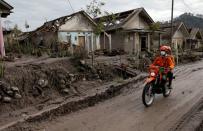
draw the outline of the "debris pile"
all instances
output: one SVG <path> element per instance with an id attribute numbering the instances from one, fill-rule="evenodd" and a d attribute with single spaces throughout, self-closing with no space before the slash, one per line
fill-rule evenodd
<path id="1" fill-rule="evenodd" d="M 81 75 L 74 74 L 70 73 L 65 70 L 61 68 L 59 69 L 54 69 L 50 70 L 50 72 L 48 74 L 48 78 L 50 82 L 52 88 L 57 88 L 58 91 L 63 94 L 73 94 L 71 93 L 75 94 L 75 90 L 72 86 L 72 83 L 76 82 L 82 79 Z"/>
<path id="2" fill-rule="evenodd" d="M 123 50 L 119 49 L 113 49 L 110 53 L 110 51 L 106 49 L 101 49 L 103 50 L 98 50 L 94 51 L 94 54 L 100 56 L 102 55 L 107 56 L 112 56 L 123 55 L 127 53 Z"/>
<path id="3" fill-rule="evenodd" d="M 129 57 L 128 59 L 129 63 L 129 67 L 133 69 L 136 69 L 144 72 L 148 70 L 148 67 L 151 63 L 152 65 L 152 60 L 151 59 L 147 57 L 143 57 L 142 59 L 139 59 L 135 57 Z"/>
<path id="4" fill-rule="evenodd" d="M 201 60 L 201 57 L 200 56 L 196 54 L 191 51 L 186 51 L 188 52 L 183 53 L 185 54 L 179 55 L 178 61 L 181 63 L 185 63 L 197 61 Z"/>
<path id="5" fill-rule="evenodd" d="M 10 85 L 4 82 L 0 81 L 0 99 L 2 102 L 9 103 L 14 99 L 21 99 L 22 97 L 20 94 L 19 88 L 14 86 L 10 86 Z"/>
<path id="6" fill-rule="evenodd" d="M 122 55 L 126 54 L 124 50 L 118 49 L 114 49 L 110 52 L 106 50 L 104 50 L 104 55 L 109 56 L 113 56 Z"/>
<path id="7" fill-rule="evenodd" d="M 113 67 L 110 66 L 104 63 L 95 63 L 94 66 L 93 66 L 88 63 L 85 62 L 87 61 L 81 60 L 80 59 L 78 66 L 79 64 L 79 68 L 78 68 L 81 73 L 84 74 L 84 78 L 87 80 L 95 80 L 110 81 L 113 79 L 114 75 L 113 71 Z"/>
<path id="8" fill-rule="evenodd" d="M 116 73 L 112 71 L 113 67 L 103 63 L 97 63 L 95 62 L 93 67 L 84 60 L 80 59 L 73 59 L 77 60 L 77 63 L 73 64 L 70 59 L 61 59 L 57 60 L 48 58 L 48 59 L 35 62 L 21 63 L 18 60 L 15 65 L 10 66 L 6 68 L 3 76 L 1 80 L 12 85 L 17 85 L 19 88 L 10 88 L 10 86 L 5 84 L 1 84 L 1 92 L 0 97 L 2 97 L 0 100 L 3 100 L 5 102 L 10 102 L 10 104 L 2 104 L 2 111 L 3 112 L 7 112 L 14 111 L 28 107 L 32 106 L 37 108 L 35 109 L 40 109 L 48 104 L 53 103 L 59 99 L 68 99 L 77 96 L 82 96 L 84 95 L 93 89 L 115 79 L 119 75 L 113 74 Z M 8 109 L 5 111 L 3 109 Z M 40 105 L 40 108 L 37 106 Z"/>

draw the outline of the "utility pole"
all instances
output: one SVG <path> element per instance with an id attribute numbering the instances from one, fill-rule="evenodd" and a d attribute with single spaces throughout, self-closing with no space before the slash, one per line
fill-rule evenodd
<path id="1" fill-rule="evenodd" d="M 172 0 L 172 4 L 171 17 L 171 47 L 173 46 L 172 42 L 173 43 L 172 39 L 173 41 L 173 18 L 174 4 L 174 0 Z"/>
<path id="2" fill-rule="evenodd" d="M 173 45 L 173 27 L 174 23 L 173 19 L 174 5 L 174 0 L 172 0 L 172 4 L 171 17 L 171 47 L 175 46 L 174 47 L 175 49 L 176 61 L 178 66 L 179 60 L 179 58 L 178 53 L 179 55 L 178 51 L 178 47 L 177 43 L 178 42 L 174 43 L 175 45 Z"/>

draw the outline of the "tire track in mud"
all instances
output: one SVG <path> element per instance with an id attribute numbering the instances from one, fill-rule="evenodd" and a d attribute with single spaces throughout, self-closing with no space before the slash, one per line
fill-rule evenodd
<path id="1" fill-rule="evenodd" d="M 183 116 L 181 118 L 169 131 L 202 131 L 203 129 L 203 97 L 196 105 L 191 108 L 189 112 L 188 112 Z"/>
<path id="2" fill-rule="evenodd" d="M 189 122 L 193 120 L 191 119 L 194 118 L 197 113 L 199 113 L 199 111 L 203 111 L 203 96 L 200 101 L 191 108 L 190 111 L 183 115 L 179 121 L 172 127 L 168 130 L 171 131 L 193 131 L 191 130 L 198 131 L 202 131 L 203 129 L 203 114 L 201 114 L 201 118 L 202 120 L 198 123 L 201 123 L 197 125 L 198 122 L 194 122 L 196 123 L 192 126 L 194 127 L 188 125 Z M 183 80 L 187 80 L 187 79 L 192 77 L 193 73 L 203 70 L 203 65 L 202 63 L 198 62 L 187 66 L 183 66 L 178 68 L 174 71 L 176 75 L 177 74 L 181 76 L 181 78 L 179 79 Z M 191 124 L 193 122 L 189 123 Z M 200 63 L 200 65 L 198 64 Z M 198 117 L 200 117 L 199 115 Z M 195 128 L 194 126 L 195 124 Z M 184 128 L 185 127 L 187 128 Z"/>
<path id="3" fill-rule="evenodd" d="M 200 62 L 192 63 L 187 65 L 183 65 L 177 66 L 174 70 L 174 75 L 181 76 L 182 77 L 186 77 L 192 73 L 193 72 L 194 72 L 198 71 L 203 70 L 203 64 L 201 60 Z"/>

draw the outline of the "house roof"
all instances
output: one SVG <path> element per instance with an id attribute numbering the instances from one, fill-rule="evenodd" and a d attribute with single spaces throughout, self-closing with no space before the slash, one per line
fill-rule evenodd
<path id="1" fill-rule="evenodd" d="M 22 41 L 28 38 L 32 32 L 22 32 L 24 33 L 20 33 L 16 39 L 20 41 Z"/>
<path id="2" fill-rule="evenodd" d="M 58 30 L 59 26 L 63 25 L 64 24 L 74 16 L 78 14 L 82 14 L 89 19 L 92 24 L 96 26 L 97 25 L 94 21 L 86 12 L 82 10 L 82 11 L 77 12 L 70 15 L 64 16 L 53 20 L 48 22 L 46 22 L 40 27 L 35 30 L 35 31 L 40 30 L 44 30 L 42 29 L 50 31 L 54 31 Z"/>
<path id="3" fill-rule="evenodd" d="M 198 33 L 199 33 L 202 40 L 203 40 L 203 37 L 201 32 L 199 28 L 191 28 L 190 30 L 189 28 L 190 38 L 191 39 L 195 39 Z"/>
<path id="4" fill-rule="evenodd" d="M 1 17 L 7 17 L 9 15 L 11 15 L 9 14 L 13 12 L 11 11 L 13 8 L 13 7 L 3 0 L 0 1 L 0 5 L 1 11 L 0 9 L 1 15 Z"/>
<path id="5" fill-rule="evenodd" d="M 126 11 L 113 14 L 101 17 L 96 18 L 95 21 L 96 23 L 97 21 L 97 23 L 101 21 L 105 26 L 105 30 L 108 31 L 122 28 L 125 23 L 127 22 L 136 14 L 138 15 L 139 14 L 146 19 L 146 21 L 150 23 L 154 23 L 153 19 L 151 18 L 144 8 L 139 8 L 135 9 Z M 112 20 L 112 16 L 115 17 L 113 23 Z"/>
<path id="6" fill-rule="evenodd" d="M 164 29 L 165 33 L 161 36 L 165 39 L 170 39 L 171 37 L 171 23 L 164 23 L 166 24 L 161 24 L 161 26 L 160 26 L 163 31 Z M 189 33 L 186 25 L 182 22 L 177 22 L 173 24 L 173 30 L 172 35 L 175 35 L 176 31 L 180 29 L 182 26 L 185 30 L 187 35 L 186 37 L 189 37 Z"/>
<path id="7" fill-rule="evenodd" d="M 7 29 L 3 27 L 2 28 L 4 35 L 7 34 L 11 33 L 13 31 L 11 29 Z"/>
<path id="8" fill-rule="evenodd" d="M 56 32 L 59 28 L 62 25 L 69 20 L 74 16 L 78 14 L 81 14 L 88 18 L 88 19 L 92 24 L 96 26 L 97 25 L 93 19 L 84 11 L 82 10 L 83 11 L 79 11 L 75 13 L 65 16 L 59 18 L 46 22 L 40 27 L 35 30 L 28 33 L 25 33 L 28 37 L 33 35 L 38 32 L 47 32 L 51 31 Z"/>

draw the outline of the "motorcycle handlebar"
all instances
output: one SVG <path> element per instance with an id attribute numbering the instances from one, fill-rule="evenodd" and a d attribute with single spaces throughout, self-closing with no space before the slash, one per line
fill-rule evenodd
<path id="1" fill-rule="evenodd" d="M 164 68 L 165 70 L 168 69 L 166 70 L 171 70 L 171 68 L 167 67 L 158 66 L 154 66 L 152 67 L 160 68 Z M 149 65 L 146 67 L 150 68 L 152 66 Z"/>

